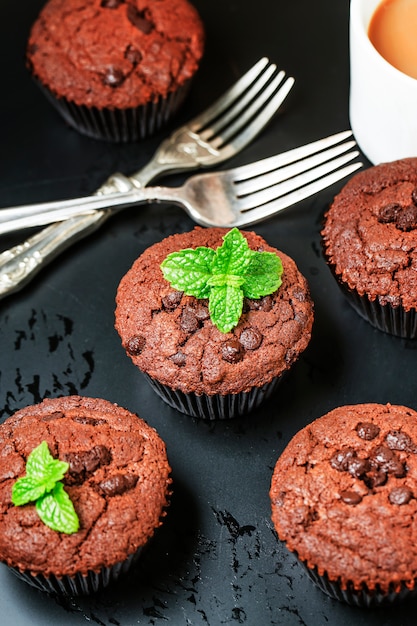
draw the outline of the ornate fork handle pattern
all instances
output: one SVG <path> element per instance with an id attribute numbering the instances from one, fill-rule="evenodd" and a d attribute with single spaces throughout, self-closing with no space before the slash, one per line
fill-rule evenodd
<path id="1" fill-rule="evenodd" d="M 29 282 L 36 273 L 72 244 L 98 229 L 111 215 L 111 211 L 101 210 L 93 213 L 83 215 L 50 225 L 16 246 L 0 254 L 0 297 L 13 293 Z M 193 132 L 183 128 L 161 143 L 152 160 L 129 178 L 117 173 L 109 177 L 97 191 L 97 195 L 128 191 L 134 187 L 144 187 L 152 180 L 165 173 L 172 173 L 200 167 L 209 156 L 213 156 L 216 152 L 210 145 L 204 142 Z"/>
<path id="2" fill-rule="evenodd" d="M 0 254 L 0 297 L 7 295 L 21 288 L 47 263 L 73 243 L 97 229 L 109 217 L 109 212 L 103 210 L 73 218 L 50 225 L 29 238 L 21 244 L 7 250 Z M 129 179 L 120 174 L 115 174 L 108 179 L 96 193 L 101 194 L 128 191 L 134 186 Z"/>

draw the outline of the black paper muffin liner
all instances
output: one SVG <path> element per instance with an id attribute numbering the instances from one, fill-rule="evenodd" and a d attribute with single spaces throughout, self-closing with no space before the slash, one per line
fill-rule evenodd
<path id="1" fill-rule="evenodd" d="M 348 584 L 344 589 L 339 581 L 331 581 L 326 573 L 320 574 L 316 568 L 311 568 L 303 560 L 299 559 L 299 561 L 306 571 L 309 577 L 316 585 L 322 591 L 332 598 L 350 605 L 365 608 L 374 608 L 392 605 L 417 595 L 417 589 L 413 586 L 411 589 L 404 581 L 400 585 L 392 583 L 386 591 L 377 585 L 374 589 L 370 589 L 366 584 L 363 584 L 360 589 L 356 589 L 352 583 Z"/>
<path id="2" fill-rule="evenodd" d="M 359 315 L 377 329 L 391 335 L 407 339 L 413 339 L 417 338 L 417 309 L 411 309 L 407 311 L 400 305 L 395 307 L 388 304 L 381 304 L 378 299 L 372 300 L 366 295 L 361 296 L 356 290 L 350 288 L 340 280 L 333 267 L 329 263 L 329 267 L 341 291 L 349 303 Z"/>
<path id="3" fill-rule="evenodd" d="M 341 288 L 349 302 L 359 315 L 373 326 L 378 329 L 386 333 L 399 337 L 409 339 L 413 339 L 417 338 L 417 309 L 412 309 L 407 311 L 401 306 L 393 307 L 388 304 L 382 305 L 377 299 L 372 301 L 366 296 L 361 296 L 356 292 L 341 286 Z"/>
<path id="4" fill-rule="evenodd" d="M 160 97 L 156 100 L 138 107 L 123 109 L 102 109 L 76 104 L 64 98 L 58 98 L 46 87 L 35 78 L 36 83 L 47 98 L 69 125 L 79 132 L 92 138 L 112 142 L 121 143 L 134 142 L 152 135 L 164 127 L 178 111 L 187 95 L 192 81 L 191 79 L 164 98 Z"/>
<path id="5" fill-rule="evenodd" d="M 34 574 L 29 571 L 21 571 L 17 568 L 13 567 L 9 567 L 10 571 L 14 573 L 17 577 L 36 589 L 49 594 L 60 595 L 86 595 L 94 593 L 106 587 L 110 584 L 116 581 L 123 575 L 127 574 L 139 558 L 142 552 L 142 548 L 139 548 L 135 553 L 131 554 L 128 558 L 121 562 L 117 563 L 110 567 L 103 567 L 99 572 L 89 571 L 87 575 L 77 574 L 74 576 L 66 576 L 58 577 L 52 574 L 48 576 L 41 574 Z"/>
<path id="6" fill-rule="evenodd" d="M 214 395 L 187 393 L 170 388 L 144 373 L 146 378 L 153 389 L 169 406 L 181 412 L 191 416 L 208 420 L 228 419 L 240 416 L 251 412 L 256 409 L 259 405 L 270 397 L 276 390 L 285 374 L 275 378 L 271 381 L 260 387 L 253 387 L 249 392 L 241 392 L 236 394 Z"/>

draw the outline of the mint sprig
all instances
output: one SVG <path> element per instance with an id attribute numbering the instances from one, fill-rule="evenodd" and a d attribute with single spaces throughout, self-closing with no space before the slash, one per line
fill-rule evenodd
<path id="1" fill-rule="evenodd" d="M 275 292 L 282 283 L 282 263 L 279 257 L 271 252 L 259 252 L 250 249 L 246 239 L 237 228 L 233 228 L 223 238 L 223 244 L 215 250 L 201 246 L 195 249 L 186 249 L 169 254 L 160 265 L 165 279 L 169 281 L 173 288 L 183 292 L 187 295 L 209 300 L 209 311 L 212 322 L 223 333 L 227 333 L 237 325 L 242 314 L 244 297 L 257 299 Z"/>
<path id="2" fill-rule="evenodd" d="M 54 530 L 68 534 L 76 533 L 79 528 L 79 521 L 73 505 L 61 481 L 69 468 L 69 463 L 52 458 L 46 441 L 42 441 L 29 455 L 26 464 L 26 475 L 18 479 L 12 486 L 12 503 L 16 506 L 21 506 L 31 502 L 35 502 L 36 510 L 43 523 Z"/>

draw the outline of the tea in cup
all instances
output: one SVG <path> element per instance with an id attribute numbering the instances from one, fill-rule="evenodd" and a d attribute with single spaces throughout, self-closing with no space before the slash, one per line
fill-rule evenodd
<path id="1" fill-rule="evenodd" d="M 374 12 L 369 24 L 368 31 L 369 39 L 376 49 L 388 62 L 399 70 L 412 77 L 417 79 L 417 0 L 382 0 Z"/>
<path id="2" fill-rule="evenodd" d="M 350 123 L 356 140 L 363 153 L 374 164 L 417 155 L 417 36 L 412 31 L 417 22 L 417 0 L 351 0 L 350 11 L 350 102 L 349 107 Z"/>

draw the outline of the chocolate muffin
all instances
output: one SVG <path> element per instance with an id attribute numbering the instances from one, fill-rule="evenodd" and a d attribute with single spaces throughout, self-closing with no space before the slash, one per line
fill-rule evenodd
<path id="1" fill-rule="evenodd" d="M 136 261 L 119 284 L 116 300 L 115 325 L 127 354 L 165 401 L 178 410 L 191 415 L 210 419 L 232 417 L 251 411 L 273 392 L 285 373 L 289 371 L 309 343 L 313 321 L 313 305 L 306 281 L 291 258 L 267 244 L 265 240 L 254 232 L 242 232 L 251 250 L 268 252 L 281 259 L 283 269 L 281 286 L 273 293 L 257 299 L 244 298 L 242 316 L 229 332 L 221 332 L 211 321 L 207 299 L 187 295 L 173 288 L 164 277 L 161 266 L 167 255 L 179 250 L 206 248 L 216 250 L 226 238 L 227 229 L 197 227 L 189 232 L 172 235 L 148 248 Z"/>
<path id="2" fill-rule="evenodd" d="M 272 519 L 279 538 L 297 555 L 311 577 L 323 591 L 335 598 L 356 605 L 367 606 L 394 602 L 416 592 L 417 556 L 415 548 L 417 541 L 417 412 L 407 407 L 369 403 L 339 407 L 311 423 L 296 434 L 287 446 L 276 463 L 271 484 Z"/>
<path id="3" fill-rule="evenodd" d="M 186 96 L 190 83 L 198 68 L 204 50 L 204 27 L 196 9 L 186 0 L 48 0 L 31 29 L 27 47 L 27 64 L 32 75 L 67 122 L 79 131 L 92 137 L 114 141 L 133 141 L 149 135 L 163 126 L 177 111 Z"/>
<path id="4" fill-rule="evenodd" d="M 119 577 L 129 569 L 162 522 L 168 502 L 171 481 L 165 446 L 156 431 L 135 415 L 124 409 L 105 400 L 71 396 L 45 400 L 40 404 L 21 409 L 0 425 L 0 560 L 8 565 L 18 576 L 39 589 L 52 593 L 76 594 L 93 592 Z M 15 507 L 11 500 L 17 480 L 29 473 L 28 456 L 45 441 L 52 457 L 69 465 L 62 481 L 64 490 L 68 494 L 79 521 L 77 532 L 56 531 L 42 521 L 33 502 Z"/>
<path id="5" fill-rule="evenodd" d="M 417 239 L 417 158 L 409 158 L 374 166 L 353 176 L 337 196 L 325 216 L 322 233 L 325 258 L 348 300 L 360 315 L 378 329 L 397 336 L 408 338 L 417 338 L 417 257 L 416 253 Z"/>

